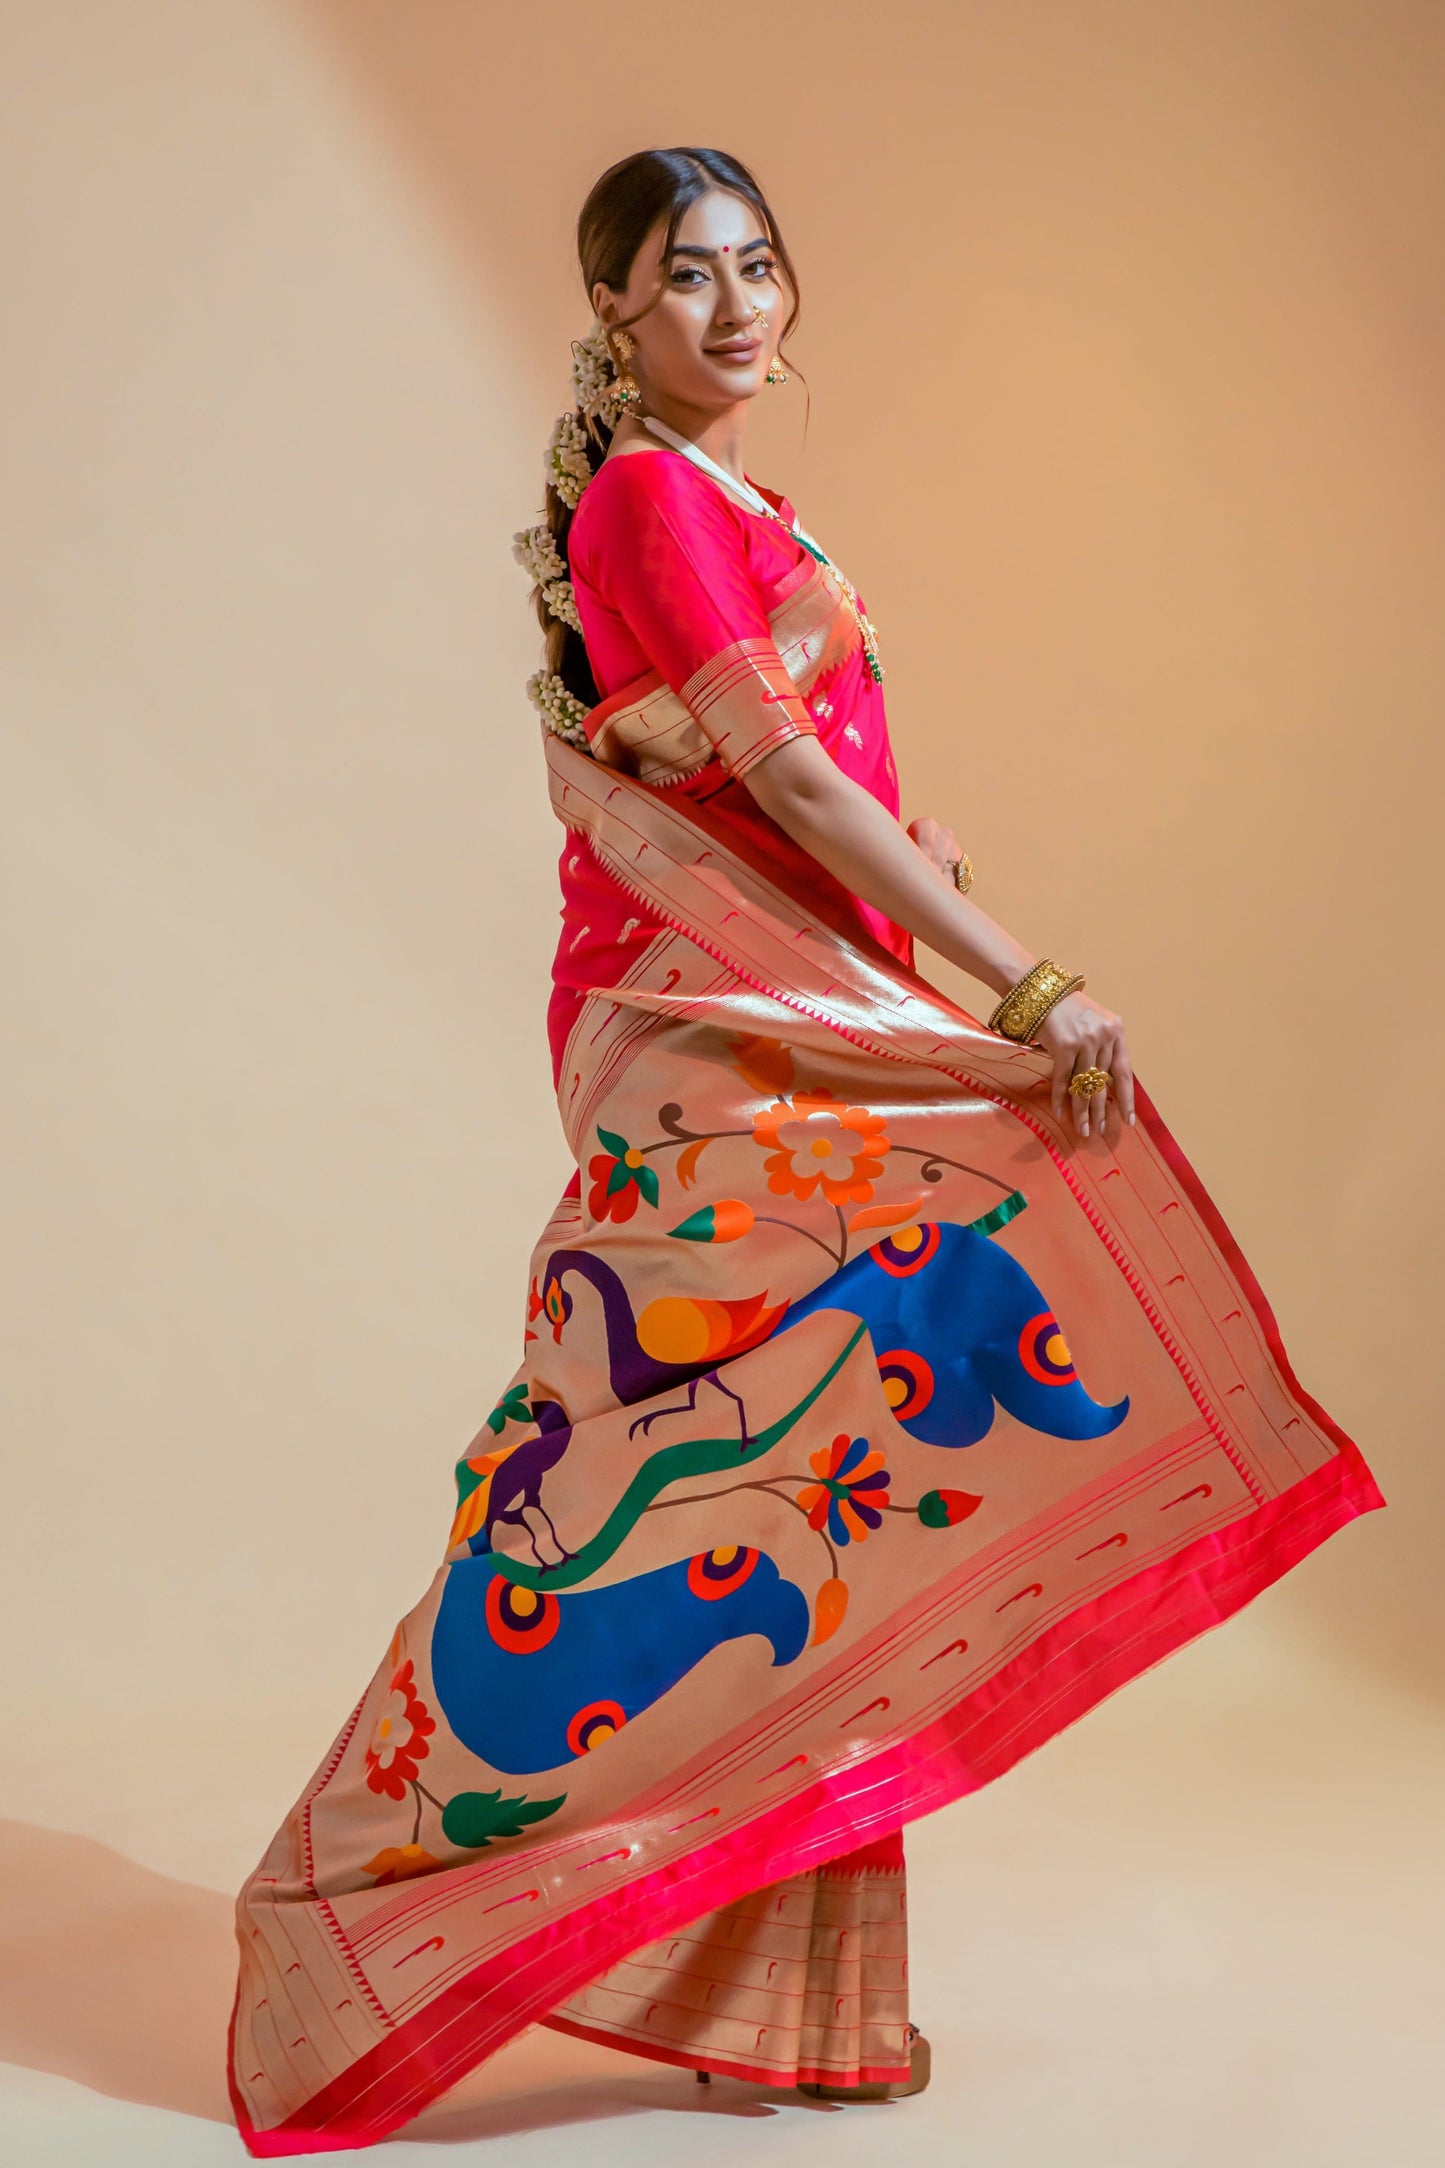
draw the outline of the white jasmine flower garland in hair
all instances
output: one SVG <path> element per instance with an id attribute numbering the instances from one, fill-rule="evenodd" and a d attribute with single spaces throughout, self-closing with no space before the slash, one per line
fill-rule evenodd
<path id="1" fill-rule="evenodd" d="M 615 359 L 600 320 L 594 319 L 592 329 L 584 339 L 572 341 L 572 378 L 577 407 L 609 428 L 615 427 L 621 411 L 616 402 L 617 377 Z"/>
<path id="2" fill-rule="evenodd" d="M 584 751 L 589 750 L 589 743 L 583 723 L 590 708 L 570 692 L 559 675 L 548 672 L 544 666 L 527 680 L 526 691 L 546 726 L 566 742 Z"/>
<path id="3" fill-rule="evenodd" d="M 580 635 L 582 628 L 567 567 L 558 550 L 550 529 L 544 522 L 520 531 L 513 536 L 513 556 L 540 589 L 548 611 Z"/>
<path id="4" fill-rule="evenodd" d="M 513 538 L 513 556 L 536 584 L 543 587 L 568 578 L 568 569 L 558 550 L 550 528 L 542 521 L 527 529 L 518 531 Z"/>
<path id="5" fill-rule="evenodd" d="M 559 416 L 549 437 L 545 460 L 546 480 L 570 510 L 575 510 L 592 475 L 584 417 L 614 428 L 621 411 L 616 401 L 617 371 L 610 344 L 600 321 L 595 319 L 586 338 L 572 341 L 572 378 L 577 410 Z M 582 626 L 568 569 L 545 520 L 513 535 L 513 555 L 541 592 L 547 611 L 581 637 Z M 585 751 L 590 750 L 584 724 L 590 706 L 569 691 L 561 677 L 544 666 L 528 680 L 526 690 L 546 726 L 565 741 Z"/>
<path id="6" fill-rule="evenodd" d="M 567 506 L 574 510 L 592 474 L 582 427 L 574 413 L 568 412 L 558 417 L 548 442 L 546 462 L 547 478 Z"/>
<path id="7" fill-rule="evenodd" d="M 543 598 L 549 613 L 581 636 L 582 626 L 571 582 L 564 580 L 546 584 L 542 590 Z"/>

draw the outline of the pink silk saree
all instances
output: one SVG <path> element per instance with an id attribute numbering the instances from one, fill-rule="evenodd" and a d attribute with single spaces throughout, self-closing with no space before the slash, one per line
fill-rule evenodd
<path id="1" fill-rule="evenodd" d="M 903 1825 L 990 1781 L 1158 1659 L 1239 1609 L 1353 1516 L 1384 1503 L 1357 1448 L 1294 1378 L 1265 1298 L 1213 1204 L 1142 1088 L 1138 1124 L 1081 1142 L 1050 1113 L 1047 1056 L 992 1033 L 913 970 L 905 936 L 842 890 L 755 810 L 742 777 L 782 737 L 813 730 L 896 809 L 882 708 L 832 576 L 674 470 L 591 490 L 653 537 L 636 493 L 659 489 L 671 522 L 697 513 L 742 583 L 696 651 L 620 656 L 583 751 L 543 733 L 567 899 L 552 1018 L 559 1108 L 578 1171 L 534 1249 L 520 1365 L 457 1467 L 458 1509 L 435 1574 L 236 1902 L 240 1971 L 228 2045 L 233 2109 L 257 2157 L 361 2146 L 388 2135 L 534 2021 L 660 2059 L 774 2084 L 904 2074 L 908 2009 Z M 588 589 L 582 513 L 574 559 L 590 649 L 607 650 L 605 585 Z"/>

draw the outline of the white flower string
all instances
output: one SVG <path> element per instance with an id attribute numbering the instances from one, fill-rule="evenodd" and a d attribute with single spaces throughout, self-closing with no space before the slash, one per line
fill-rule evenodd
<path id="1" fill-rule="evenodd" d="M 606 333 L 599 319 L 595 319 L 587 338 L 572 341 L 572 377 L 577 407 L 610 429 L 615 427 L 621 411 L 615 397 L 617 378 L 615 359 Z"/>
<path id="2" fill-rule="evenodd" d="M 547 450 L 547 479 L 569 509 L 575 509 L 592 474 L 583 428 L 575 413 L 569 411 L 558 417 L 549 439 Z"/>
<path id="3" fill-rule="evenodd" d="M 518 531 L 513 538 L 513 557 L 539 586 L 545 586 L 568 578 L 567 566 L 556 547 L 555 538 L 545 522 L 540 522 L 527 529 Z"/>
<path id="4" fill-rule="evenodd" d="M 572 380 L 576 410 L 559 415 L 548 440 L 544 465 L 545 480 L 572 512 L 592 477 L 586 423 L 593 422 L 614 429 L 622 411 L 615 397 L 618 377 L 610 342 L 601 321 L 596 318 L 586 338 L 572 341 Z M 581 637 L 583 629 L 567 565 L 545 518 L 513 536 L 513 557 L 534 583 L 549 614 Z M 591 707 L 569 690 L 560 675 L 543 666 L 528 680 L 526 690 L 547 728 L 566 742 L 585 751 L 590 748 L 584 724 Z"/>
<path id="5" fill-rule="evenodd" d="M 584 725 L 591 708 L 570 692 L 558 674 L 549 672 L 544 665 L 527 681 L 526 691 L 546 726 L 566 742 L 584 751 L 589 750 L 589 742 Z"/>
<path id="6" fill-rule="evenodd" d="M 540 590 L 549 613 L 581 635 L 582 627 L 567 567 L 556 547 L 555 539 L 545 522 L 514 534 L 513 555 Z"/>

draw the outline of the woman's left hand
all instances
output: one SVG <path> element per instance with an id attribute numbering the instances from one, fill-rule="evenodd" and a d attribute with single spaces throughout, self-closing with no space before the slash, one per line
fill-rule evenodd
<path id="1" fill-rule="evenodd" d="M 1048 1011 L 1037 1029 L 1036 1040 L 1052 1057 L 1051 1101 L 1055 1118 L 1062 1122 L 1071 1103 L 1079 1135 L 1104 1134 L 1106 1106 L 1113 1096 L 1126 1123 L 1135 1123 L 1133 1072 L 1122 1018 L 1078 990 L 1059 999 Z M 1111 1071 L 1113 1085 L 1087 1098 L 1068 1092 L 1069 1076 L 1092 1066 Z"/>
<path id="2" fill-rule="evenodd" d="M 954 870 L 961 860 L 962 851 L 952 830 L 927 816 L 908 823 L 906 833 L 945 880 L 956 886 Z"/>

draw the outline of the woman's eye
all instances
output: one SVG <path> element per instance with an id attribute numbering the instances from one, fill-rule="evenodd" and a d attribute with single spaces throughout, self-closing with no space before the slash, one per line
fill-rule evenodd
<path id="1" fill-rule="evenodd" d="M 674 283 L 688 284 L 701 282 L 703 275 L 699 267 L 692 265 L 684 265 L 674 268 L 671 276 Z"/>
<path id="2" fill-rule="evenodd" d="M 769 258 L 756 258 L 750 260 L 744 268 L 746 275 L 756 272 L 765 277 L 770 277 L 776 269 L 776 264 L 774 260 Z"/>

